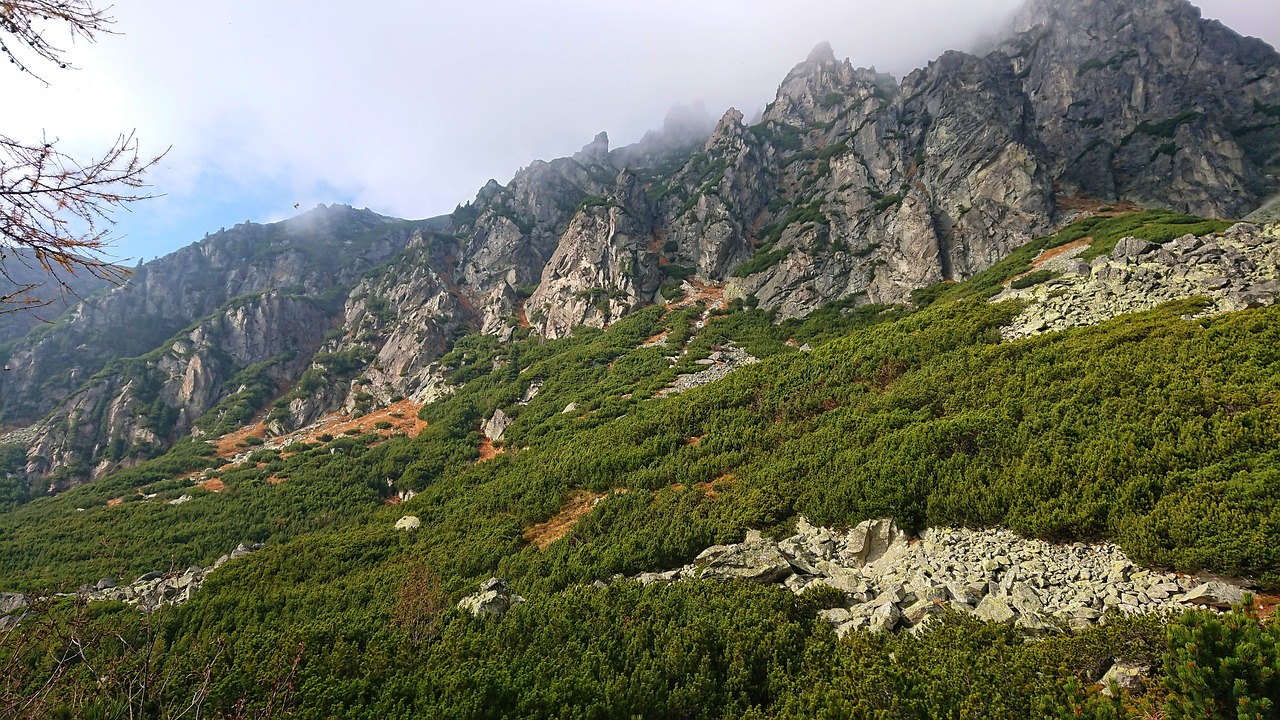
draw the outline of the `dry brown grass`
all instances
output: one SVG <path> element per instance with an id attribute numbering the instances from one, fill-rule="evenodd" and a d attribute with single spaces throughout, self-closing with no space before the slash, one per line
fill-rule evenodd
<path id="1" fill-rule="evenodd" d="M 1253 606 L 1259 617 L 1263 619 L 1269 618 L 1280 604 L 1280 595 L 1272 594 L 1255 594 Z"/>
<path id="2" fill-rule="evenodd" d="M 720 493 L 736 482 L 736 478 L 731 474 L 724 474 L 709 482 L 697 483 L 692 487 L 704 493 L 707 498 L 713 500 L 719 497 Z"/>
<path id="3" fill-rule="evenodd" d="M 701 302 L 710 307 L 723 303 L 724 283 L 707 284 L 690 278 L 687 282 L 694 287 L 694 292 L 688 295 L 680 301 L 669 306 L 674 309 L 689 307 Z"/>
<path id="4" fill-rule="evenodd" d="M 218 457 L 231 457 L 246 449 L 239 444 L 244 442 L 248 437 L 252 436 L 261 438 L 265 436 L 265 424 L 261 415 L 251 423 L 227 434 L 213 442 Z"/>
<path id="5" fill-rule="evenodd" d="M 287 441 L 312 443 L 318 441 L 320 436 L 327 434 L 336 438 L 353 430 L 359 433 L 373 433 L 386 437 L 398 433 L 402 433 L 409 437 L 415 437 L 426 427 L 426 423 L 418 418 L 421 405 L 406 399 L 359 417 L 344 413 L 335 413 L 328 415 L 311 425 L 273 440 L 272 445 L 279 445 Z M 375 426 L 380 422 L 390 423 L 390 427 L 380 429 Z"/>
<path id="6" fill-rule="evenodd" d="M 505 448 L 495 448 L 492 440 L 485 436 L 481 441 L 478 450 L 479 456 L 476 463 L 485 462 L 494 459 L 499 455 L 505 453 Z"/>
<path id="7" fill-rule="evenodd" d="M 217 493 L 224 491 L 226 487 L 222 480 L 218 478 L 212 478 L 201 482 L 195 485 L 210 492 Z"/>
<path id="8" fill-rule="evenodd" d="M 552 543 L 568 534 L 581 518 L 588 514 L 599 500 L 610 494 L 581 490 L 572 492 L 561 511 L 547 521 L 535 525 L 526 530 L 523 536 L 525 540 L 544 550 Z M 613 489 L 612 494 L 627 494 L 627 488 Z"/>
<path id="9" fill-rule="evenodd" d="M 1047 262 L 1055 258 L 1079 248 L 1088 246 L 1093 242 L 1093 237 L 1086 237 L 1072 242 L 1042 251 L 1038 257 L 1033 260 L 1032 264 L 1034 269 L 1039 269 Z"/>

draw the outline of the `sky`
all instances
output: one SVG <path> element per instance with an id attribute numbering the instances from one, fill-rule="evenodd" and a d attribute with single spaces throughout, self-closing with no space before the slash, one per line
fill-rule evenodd
<path id="1" fill-rule="evenodd" d="M 136 130 L 143 153 L 167 153 L 147 177 L 157 197 L 117 213 L 113 255 L 123 261 L 149 260 L 244 220 L 270 223 L 324 203 L 346 203 L 403 218 L 431 218 L 470 200 L 490 177 L 504 183 L 530 161 L 570 155 L 604 129 L 615 147 L 635 142 L 677 103 L 700 103 L 716 118 L 732 105 L 751 117 L 770 100 L 784 75 L 820 41 L 829 41 L 838 56 L 900 77 L 950 49 L 971 49 L 1000 29 L 1023 0 L 900 0 L 890 3 L 861 0 L 648 0 L 639 3 L 616 0 L 383 0 L 365 5 L 327 0 L 223 0 L 195 3 L 166 0 L 117 0 L 111 11 L 117 34 L 72 44 L 61 29 L 47 36 L 64 47 L 73 70 L 33 64 L 49 85 L 11 71 L 0 74 L 6 106 L 1 133 L 18 138 L 57 137 L 63 149 L 80 158 L 100 153 L 120 134 Z M 1200 0 L 1204 14 L 1280 47 L 1280 3 L 1251 0 Z"/>

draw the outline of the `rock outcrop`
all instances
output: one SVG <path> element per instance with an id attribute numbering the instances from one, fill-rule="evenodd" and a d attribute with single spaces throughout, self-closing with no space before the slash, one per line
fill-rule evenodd
<path id="1" fill-rule="evenodd" d="M 1212 217 L 1241 217 L 1276 191 L 1280 153 L 1280 55 L 1263 41 L 1241 36 L 1217 22 L 1202 19 L 1198 8 L 1183 0 L 1158 0 L 1118 3 L 1111 0 L 1031 0 L 1014 21 L 1018 34 L 1000 48 L 1033 104 L 1039 137 L 1051 156 L 1055 175 L 1064 191 L 1109 200 L 1120 199 Z"/>
<path id="2" fill-rule="evenodd" d="M 119 601 L 135 606 L 144 612 L 152 612 L 164 606 L 185 603 L 198 590 L 208 576 L 229 561 L 245 556 L 261 549 L 263 545 L 255 543 L 242 543 L 229 553 L 220 557 L 212 566 L 205 568 L 193 566 L 181 573 L 167 574 L 157 571 L 146 573 L 128 585 L 117 585 L 112 578 L 104 578 L 92 586 L 82 586 L 76 594 L 89 601 Z"/>
<path id="3" fill-rule="evenodd" d="M 642 583 L 738 579 L 763 583 L 780 583 L 799 595 L 823 587 L 843 594 L 843 604 L 821 612 L 842 635 L 856 629 L 887 630 L 916 627 L 950 607 L 993 622 L 1011 624 L 1033 633 L 1079 629 L 1095 624 L 1109 609 L 1127 613 L 1155 612 L 1190 607 L 1224 609 L 1241 602 L 1243 590 L 1237 585 L 1139 568 L 1114 544 L 1054 544 L 1022 538 L 1008 531 L 931 528 L 915 540 L 887 519 L 866 521 L 845 532 L 814 526 L 799 518 L 796 535 L 777 542 L 751 531 L 743 543 L 707 548 L 689 565 L 670 571 L 641 574 L 634 579 Z"/>
<path id="4" fill-rule="evenodd" d="M 293 219 L 268 225 L 246 223 L 210 235 L 204 239 L 135 269 L 127 284 L 78 305 L 54 326 L 39 329 L 20 340 L 5 359 L 11 370 L 0 375 L 0 422 L 35 421 L 114 359 L 141 356 L 155 349 L 192 324 L 213 314 L 234 298 L 274 291 L 316 298 L 352 285 L 365 271 L 389 258 L 405 242 L 404 234 L 392 224 L 394 220 L 366 211 L 338 205 L 318 208 Z"/>
<path id="5" fill-rule="evenodd" d="M 626 314 L 652 303 L 661 282 L 658 255 L 649 249 L 653 232 L 652 219 L 645 194 L 634 175 L 625 171 L 616 178 L 616 186 L 605 199 L 591 198 L 584 201 L 543 269 L 537 288 L 529 298 L 525 310 L 529 320 L 544 336 L 552 338 L 564 337 L 575 326 L 604 327 Z"/>
<path id="6" fill-rule="evenodd" d="M 509 587 L 505 580 L 498 578 L 491 578 L 480 584 L 479 591 L 463 598 L 458 604 L 459 608 L 469 612 L 474 616 L 503 614 L 515 606 L 525 602 L 522 597 L 511 592 Z"/>
<path id="7" fill-rule="evenodd" d="M 759 362 L 759 360 L 739 347 L 731 345 L 725 348 L 714 350 L 708 357 L 698 363 L 706 366 L 705 369 L 692 373 L 686 373 L 677 376 L 670 387 L 659 390 L 655 397 L 667 397 L 685 392 L 717 381 L 725 377 L 735 370 Z"/>
<path id="8" fill-rule="evenodd" d="M 225 308 L 173 339 L 164 347 L 141 358 L 114 362 L 69 396 L 40 424 L 37 435 L 28 452 L 27 474 L 34 476 L 51 475 L 65 468 L 72 470 L 55 490 L 64 489 L 86 479 L 97 479 L 117 467 L 166 450 L 174 440 L 196 429 L 196 423 L 225 399 L 250 390 L 245 383 L 265 383 L 272 389 L 295 383 L 323 338 L 330 313 L 310 299 L 269 292 Z M 249 379 L 240 373 L 255 365 L 259 376 Z M 219 424 L 219 416 L 206 419 L 210 426 Z"/>
<path id="9" fill-rule="evenodd" d="M 23 249 L 6 246 L 0 253 L 0 298 L 5 298 L 0 304 L 0 345 L 16 341 L 44 322 L 52 322 L 82 299 L 92 296 L 110 285 L 108 278 L 127 277 L 127 268 L 108 268 L 96 274 L 83 269 L 73 274 L 63 271 L 55 264 L 46 270 L 32 253 Z"/>
<path id="10" fill-rule="evenodd" d="M 1170 301 L 1205 296 L 1210 303 L 1200 312 L 1206 315 L 1272 305 L 1280 294 L 1280 224 L 1263 228 L 1240 222 L 1221 234 L 1202 238 L 1188 235 L 1161 245 L 1130 237 L 1120 240 L 1110 255 L 1099 257 L 1087 264 L 1066 253 L 1055 258 L 1047 269 L 1062 274 L 1044 283 L 1020 290 L 1007 289 L 991 300 L 1019 299 L 1030 304 L 1002 333 L 1012 339 L 1070 327 L 1095 324 L 1126 313 L 1145 310 Z"/>

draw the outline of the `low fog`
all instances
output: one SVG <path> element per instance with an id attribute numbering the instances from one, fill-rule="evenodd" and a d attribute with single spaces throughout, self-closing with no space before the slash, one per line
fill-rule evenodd
<path id="1" fill-rule="evenodd" d="M 11 137 L 36 137 L 43 131 L 63 139 L 67 149 L 86 155 L 106 146 L 119 132 L 137 128 L 145 152 L 173 148 L 150 179 L 162 197 L 120 215 L 118 256 L 150 258 L 242 220 L 277 220 L 322 202 L 347 202 L 390 215 L 417 218 L 448 212 L 492 177 L 504 182 L 531 160 L 569 155 L 605 129 L 615 147 L 637 141 L 681 102 L 689 113 L 717 117 L 731 105 L 752 116 L 769 101 L 782 77 L 820 41 L 829 41 L 839 56 L 901 77 L 946 50 L 980 48 L 1007 22 L 1021 0 L 906 0 L 888 4 L 829 0 L 603 3 L 572 0 L 549 2 L 426 3 L 390 0 L 362 13 L 349 3 L 280 0 L 270 3 L 241 0 L 191 4 L 159 0 L 136 0 L 113 7 L 120 35 L 70 47 L 69 57 L 79 70 L 44 68 L 50 87 L 11 72 L 3 75 L 10 107 L 24 108 L 3 127 Z M 1280 5 L 1249 0 L 1203 0 L 1203 12 L 1240 31 L 1280 45 Z"/>

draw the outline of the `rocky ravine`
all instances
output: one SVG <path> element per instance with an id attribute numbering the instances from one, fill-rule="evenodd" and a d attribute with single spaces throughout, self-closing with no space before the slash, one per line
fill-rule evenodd
<path id="1" fill-rule="evenodd" d="M 1006 338 L 1013 339 L 1070 327 L 1096 324 L 1123 314 L 1150 309 L 1165 302 L 1199 296 L 1207 297 L 1211 304 L 1203 310 L 1204 315 L 1272 305 L 1280 293 L 1280 223 L 1262 227 L 1240 222 L 1219 235 L 1200 238 L 1189 235 L 1161 245 L 1130 237 L 1119 241 L 1110 256 L 1098 257 L 1088 264 L 1074 258 L 1072 253 L 1062 254 L 1046 263 L 1043 268 L 1062 275 L 1056 278 L 1024 290 L 1007 289 L 991 301 L 1018 299 L 1029 303 L 1026 309 L 1003 332 Z"/>
<path id="2" fill-rule="evenodd" d="M 1098 622 L 1108 610 L 1132 613 L 1178 610 L 1194 606 L 1225 608 L 1241 601 L 1244 590 L 1238 585 L 1137 568 L 1115 544 L 1055 544 L 1022 538 L 1008 531 L 931 528 L 915 540 L 887 519 L 866 521 L 846 532 L 813 526 L 800 517 L 796 535 L 778 542 L 751 531 L 743 543 L 709 547 L 687 566 L 664 572 L 645 573 L 633 578 L 641 583 L 733 579 L 783 585 L 799 595 L 824 586 L 844 593 L 845 604 L 822 612 L 841 634 L 864 628 L 876 631 L 917 627 L 949 606 L 990 621 L 1013 624 L 1033 633 L 1080 629 Z"/>

